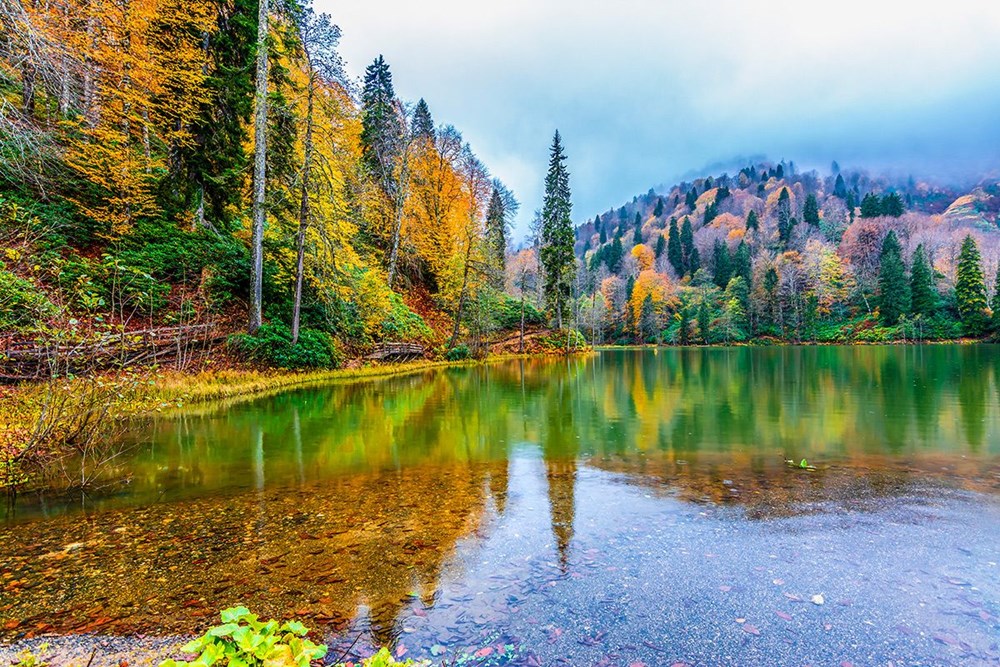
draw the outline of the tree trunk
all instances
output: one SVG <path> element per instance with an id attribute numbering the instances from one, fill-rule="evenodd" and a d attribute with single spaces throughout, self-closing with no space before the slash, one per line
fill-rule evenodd
<path id="1" fill-rule="evenodd" d="M 519 351 L 522 355 L 524 352 L 525 318 L 525 300 L 522 286 L 521 302 L 520 323 Z"/>
<path id="2" fill-rule="evenodd" d="M 253 218 L 252 237 L 251 297 L 248 329 L 252 334 L 262 325 L 263 242 L 265 219 L 266 153 L 268 73 L 268 0 L 259 0 L 256 70 L 255 111 L 255 146 L 252 214 Z"/>
<path id="3" fill-rule="evenodd" d="M 407 143 L 403 151 L 400 177 L 397 187 L 395 206 L 395 215 L 388 272 L 388 287 L 392 290 L 396 273 L 401 237 L 401 229 L 407 192 L 409 149 L 409 138 L 403 138 Z"/>
<path id="4" fill-rule="evenodd" d="M 462 285 L 459 301 L 455 317 L 453 332 L 448 348 L 450 349 L 455 347 L 459 334 L 462 311 L 466 297 L 468 278 L 470 263 L 472 243 L 471 234 L 468 239 Z"/>
<path id="5" fill-rule="evenodd" d="M 313 117 L 315 84 L 314 76 L 310 71 L 307 98 L 307 109 L 306 132 L 304 142 L 304 159 L 301 183 L 301 195 L 297 249 L 296 279 L 293 310 L 292 335 L 292 345 L 298 344 L 302 294 L 304 275 L 305 236 L 310 214 L 309 191 L 313 146 Z"/>

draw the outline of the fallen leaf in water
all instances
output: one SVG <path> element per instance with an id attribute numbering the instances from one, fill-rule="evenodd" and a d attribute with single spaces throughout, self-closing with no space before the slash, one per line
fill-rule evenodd
<path id="1" fill-rule="evenodd" d="M 743 630 L 748 633 L 757 636 L 761 634 L 759 629 L 755 626 L 749 623 L 745 623 L 742 627 Z"/>
<path id="2" fill-rule="evenodd" d="M 792 621 L 792 616 L 784 612 L 780 611 L 775 611 L 776 615 L 784 620 L 788 621 Z"/>
<path id="3" fill-rule="evenodd" d="M 783 579 L 777 578 L 775 579 L 771 582 L 775 585 L 779 586 L 784 585 L 785 581 Z"/>
<path id="4" fill-rule="evenodd" d="M 823 605 L 825 602 L 824 596 L 821 594 L 816 594 L 811 597 L 810 600 L 813 604 L 818 605 Z"/>
<path id="5" fill-rule="evenodd" d="M 721 585 L 720 587 L 719 585 L 719 590 L 723 592 L 730 592 L 732 589 L 732 587 L 727 585 Z"/>
<path id="6" fill-rule="evenodd" d="M 739 617 L 734 620 L 739 624 L 741 624 L 746 623 L 746 619 L 741 617 Z"/>
<path id="7" fill-rule="evenodd" d="M 482 658 L 487 657 L 493 653 L 493 647 L 484 647 L 475 652 L 475 657 Z"/>
<path id="8" fill-rule="evenodd" d="M 788 599 L 794 602 L 801 602 L 804 600 L 800 596 L 790 593 L 786 592 L 782 594 Z"/>
<path id="9" fill-rule="evenodd" d="M 405 645 L 400 644 L 397 648 L 396 651 L 396 657 L 398 658 L 403 656 L 407 653 L 407 649 Z"/>
<path id="10" fill-rule="evenodd" d="M 430 652 L 434 657 L 439 656 L 445 653 L 447 648 L 440 644 L 436 644 L 430 647 Z"/>

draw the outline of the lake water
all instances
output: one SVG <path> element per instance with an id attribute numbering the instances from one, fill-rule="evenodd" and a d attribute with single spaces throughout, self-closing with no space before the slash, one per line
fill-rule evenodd
<path id="1" fill-rule="evenodd" d="M 585 358 L 509 361 L 298 390 L 251 402 L 199 407 L 137 426 L 131 436 L 139 446 L 121 466 L 132 481 L 85 497 L 29 496 L 7 509 L 0 531 L 0 638 L 9 643 L 47 634 L 168 636 L 205 628 L 221 608 L 240 603 L 265 616 L 299 616 L 352 658 L 388 644 L 398 655 L 488 665 L 714 665 L 719 664 L 998 665 L 1000 655 L 1000 346 L 609 350 Z"/>

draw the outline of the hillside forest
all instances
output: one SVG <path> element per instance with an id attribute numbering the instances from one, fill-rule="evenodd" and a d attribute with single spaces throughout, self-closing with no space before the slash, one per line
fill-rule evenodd
<path id="1" fill-rule="evenodd" d="M 416 342 L 428 354 L 454 359 L 498 351 L 525 351 L 525 337 L 546 348 L 619 343 L 730 343 L 754 340 L 863 342 L 988 336 L 996 327 L 999 187 L 992 180 L 966 191 L 832 167 L 829 174 L 797 170 L 793 163 L 756 161 L 741 170 L 655 190 L 573 227 L 568 155 L 557 132 L 551 147 L 543 203 L 527 240 L 513 248 L 511 227 L 520 205 L 512 192 L 490 172 L 455 127 L 434 122 L 431 103 L 398 99 L 389 63 L 380 56 L 367 67 L 362 82 L 348 78 L 337 50 L 341 31 L 330 18 L 295 0 L 13 0 L 0 6 L 0 338 L 7 355 L 27 341 L 61 350 L 87 344 L 94 350 L 134 347 L 167 331 L 178 364 L 221 341 L 235 358 L 280 367 L 333 367 L 390 342 Z M 139 360 L 158 362 L 163 351 L 155 346 Z"/>

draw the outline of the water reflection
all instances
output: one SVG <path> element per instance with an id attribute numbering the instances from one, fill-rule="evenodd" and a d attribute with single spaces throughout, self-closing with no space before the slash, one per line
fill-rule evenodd
<path id="1" fill-rule="evenodd" d="M 570 604 L 560 588 L 604 555 L 608 590 L 615 590 L 632 551 L 608 547 L 638 539 L 629 531 L 695 524 L 706 516 L 768 518 L 822 514 L 828 509 L 882 512 L 890 499 L 931 498 L 955 488 L 1000 495 L 1000 349 L 978 346 L 915 348 L 806 348 L 608 352 L 587 359 L 525 360 L 300 391 L 246 404 L 195 410 L 151 423 L 133 435 L 145 445 L 128 464 L 133 482 L 114 494 L 91 498 L 83 518 L 77 505 L 46 495 L 25 499 L 8 518 L 0 547 L 0 637 L 43 632 L 175 632 L 206 624 L 220 607 L 243 602 L 266 616 L 303 616 L 337 636 L 362 631 L 373 645 L 397 642 L 406 627 L 447 643 L 472 643 L 523 607 L 545 601 L 557 610 Z M 818 467 L 813 471 L 796 469 L 785 462 L 805 458 Z M 715 528 L 706 552 L 728 547 Z M 645 547 L 650 554 L 673 535 L 659 535 Z M 746 532 L 745 548 L 754 548 L 752 528 L 726 528 Z M 517 565 L 521 569 L 502 577 L 497 568 Z"/>

